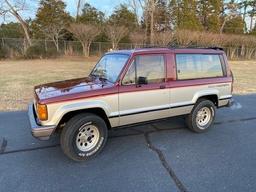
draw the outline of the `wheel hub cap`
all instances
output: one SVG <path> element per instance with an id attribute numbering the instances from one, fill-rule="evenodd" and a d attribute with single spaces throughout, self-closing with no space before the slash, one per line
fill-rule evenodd
<path id="1" fill-rule="evenodd" d="M 99 140 L 99 131 L 97 127 L 93 125 L 85 125 L 87 126 L 82 126 L 79 130 L 79 131 L 76 137 L 76 145 L 78 149 L 84 152 L 86 152 L 90 150 L 96 146 Z"/>
<path id="2" fill-rule="evenodd" d="M 211 118 L 211 111 L 208 107 L 204 107 L 198 111 L 196 118 L 197 125 L 201 128 L 205 128 L 203 127 L 208 124 Z"/>

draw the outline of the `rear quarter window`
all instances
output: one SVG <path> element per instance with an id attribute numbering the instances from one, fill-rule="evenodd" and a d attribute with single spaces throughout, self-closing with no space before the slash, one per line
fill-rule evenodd
<path id="1" fill-rule="evenodd" d="M 177 78 L 180 80 L 191 79 L 206 78 L 221 77 L 224 75 L 223 70 L 222 63 L 220 57 L 220 55 L 214 54 L 176 54 L 176 60 Z"/>

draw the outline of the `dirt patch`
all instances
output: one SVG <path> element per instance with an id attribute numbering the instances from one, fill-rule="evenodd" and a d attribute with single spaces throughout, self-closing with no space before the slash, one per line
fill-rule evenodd
<path id="1" fill-rule="evenodd" d="M 64 58 L 53 60 L 31 60 L 9 61 L 0 61 L 0 111 L 23 110 L 27 108 L 27 103 L 33 99 L 33 87 L 39 84 L 56 81 L 68 79 L 83 77 L 87 76 L 95 64 L 98 58 L 77 58 Z M 241 94 L 256 93 L 256 88 L 255 84 L 256 80 L 256 61 L 234 61 L 230 62 L 232 70 L 234 74 L 235 79 L 234 88 L 234 93 Z"/>

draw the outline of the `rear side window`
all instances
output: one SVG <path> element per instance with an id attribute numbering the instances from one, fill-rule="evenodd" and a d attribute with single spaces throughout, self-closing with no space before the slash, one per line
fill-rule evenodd
<path id="1" fill-rule="evenodd" d="M 223 70 L 221 61 L 219 55 L 208 54 L 176 54 L 176 61 L 177 77 L 179 80 L 190 79 L 204 78 L 217 77 L 222 77 L 223 75 Z"/>

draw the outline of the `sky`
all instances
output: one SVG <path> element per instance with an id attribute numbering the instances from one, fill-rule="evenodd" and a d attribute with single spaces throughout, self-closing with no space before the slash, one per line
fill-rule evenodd
<path id="1" fill-rule="evenodd" d="M 115 8 L 116 7 L 122 3 L 124 3 L 128 1 L 126 0 L 86 0 L 84 1 L 90 4 L 104 13 L 108 16 L 110 15 Z M 21 14 L 26 18 L 34 18 L 35 16 L 35 12 L 37 12 L 33 10 L 37 10 L 39 0 L 27 0 L 29 6 L 25 12 Z M 66 4 L 67 5 L 66 10 L 72 15 L 76 15 L 76 4 L 77 0 L 63 0 Z M 12 17 L 8 17 L 4 19 L 7 21 L 5 22 L 15 21 Z M 4 22 L 4 21 L 3 17 L 0 16 L 0 23 Z M 1 3 L 2 0 L 0 0 Z"/>
<path id="2" fill-rule="evenodd" d="M 116 7 L 122 3 L 125 3 L 129 1 L 127 0 L 83 0 L 86 2 L 90 4 L 98 9 L 107 15 L 107 16 L 111 15 L 111 14 Z M 27 9 L 27 11 L 22 14 L 26 19 L 31 18 L 33 19 L 35 16 L 36 11 L 34 10 L 37 10 L 39 0 L 25 0 L 28 2 L 29 6 Z M 75 16 L 76 14 L 76 4 L 77 0 L 63 0 L 66 4 L 67 5 L 66 9 L 71 15 Z M 6 19 L 5 17 L 5 22 L 15 21 L 16 20 L 12 17 L 7 17 Z M 4 22 L 4 18 L 0 16 L 0 24 Z M 249 25 L 249 18 L 247 18 L 247 25 Z M 4 0 L 0 0 L 1 3 Z"/>
<path id="3" fill-rule="evenodd" d="M 121 3 L 127 2 L 124 0 L 86 0 L 86 2 L 87 2 L 98 9 L 103 12 L 107 15 L 110 15 L 114 9 L 116 7 Z M 67 5 L 67 10 L 73 15 L 75 15 L 76 10 L 76 6 L 75 2 L 78 0 L 64 0 L 64 1 Z"/>

